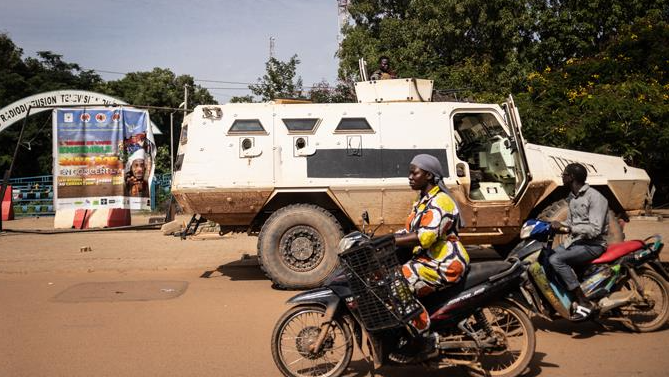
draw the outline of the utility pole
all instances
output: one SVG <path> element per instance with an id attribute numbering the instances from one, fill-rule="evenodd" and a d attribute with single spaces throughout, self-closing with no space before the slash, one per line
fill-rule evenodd
<path id="1" fill-rule="evenodd" d="M 188 84 L 184 84 L 184 114 L 186 114 L 188 107 L 188 89 L 189 85 Z"/>
<path id="2" fill-rule="evenodd" d="M 272 36 L 270 36 L 269 41 L 269 58 L 272 59 L 275 57 L 275 38 Z"/>

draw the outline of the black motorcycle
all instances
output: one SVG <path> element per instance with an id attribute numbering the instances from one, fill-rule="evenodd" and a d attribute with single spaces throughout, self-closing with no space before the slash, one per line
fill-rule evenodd
<path id="1" fill-rule="evenodd" d="M 427 368 L 438 369 L 455 366 L 465 366 L 469 372 L 494 376 L 514 377 L 523 372 L 531 361 L 535 348 L 535 336 L 534 327 L 524 309 L 534 310 L 520 287 L 527 277 L 523 264 L 519 260 L 473 263 L 460 283 L 420 299 L 430 316 L 429 336 L 418 334 L 410 324 L 411 319 L 423 311 L 403 276 L 392 235 L 373 239 L 358 231 L 345 236 L 340 243 L 340 267 L 328 278 L 323 287 L 300 293 L 287 302 L 293 306 L 278 320 L 273 331 L 271 345 L 273 358 L 280 371 L 287 377 L 316 376 L 340 376 L 348 367 L 356 345 L 373 365 L 375 369 L 390 362 L 389 355 L 399 351 L 412 339 L 428 339 L 432 350 L 428 359 L 415 360 Z"/>

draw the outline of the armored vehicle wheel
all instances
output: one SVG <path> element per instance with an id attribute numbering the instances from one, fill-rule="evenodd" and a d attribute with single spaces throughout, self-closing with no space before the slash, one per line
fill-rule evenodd
<path id="1" fill-rule="evenodd" d="M 554 221 L 565 221 L 568 213 L 568 204 L 566 200 L 562 199 L 552 204 L 543 210 L 538 216 L 539 220 L 551 222 Z M 609 228 L 607 237 L 607 241 L 609 244 L 613 243 L 622 242 L 624 239 L 624 235 L 623 230 L 618 220 L 613 211 L 609 210 L 608 213 L 608 226 Z M 553 248 L 559 245 L 563 240 L 565 235 L 556 235 L 552 246 Z"/>
<path id="2" fill-rule="evenodd" d="M 342 229 L 335 217 L 323 208 L 308 204 L 294 204 L 282 208 L 272 214 L 263 226 L 260 232 L 258 242 L 258 253 L 260 265 L 264 272 L 279 288 L 292 289 L 305 289 L 319 286 L 336 266 L 338 261 L 336 250 L 338 243 L 343 235 Z"/>

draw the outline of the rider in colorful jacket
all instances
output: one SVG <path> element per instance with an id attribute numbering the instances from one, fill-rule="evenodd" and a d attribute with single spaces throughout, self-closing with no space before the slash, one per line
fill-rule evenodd
<path id="1" fill-rule="evenodd" d="M 413 248 L 412 258 L 401 267 L 411 289 L 419 298 L 456 283 L 465 275 L 469 261 L 469 257 L 458 236 L 458 230 L 462 223 L 457 205 L 450 195 L 443 182 L 443 172 L 440 162 L 436 157 L 424 153 L 414 157 L 410 165 L 409 182 L 412 189 L 420 191 L 420 197 L 413 206 L 406 223 L 406 228 L 395 235 L 396 246 Z M 411 346 L 404 352 L 390 355 L 391 359 L 400 363 L 416 362 L 427 358 L 434 350 L 431 343 L 430 335 L 424 333 L 429 327 L 429 317 L 425 308 L 422 313 L 412 321 L 412 326 L 425 335 L 425 339 Z"/>

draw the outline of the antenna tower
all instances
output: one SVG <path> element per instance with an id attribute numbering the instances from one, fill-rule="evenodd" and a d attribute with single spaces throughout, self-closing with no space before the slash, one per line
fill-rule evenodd
<path id="1" fill-rule="evenodd" d="M 350 1 L 348 0 L 337 0 L 338 6 L 338 25 L 339 27 L 337 40 L 340 47 L 344 37 L 342 31 L 343 27 L 348 24 L 349 18 L 348 8 Z"/>
<path id="2" fill-rule="evenodd" d="M 275 38 L 271 36 L 269 39 L 269 57 L 270 59 L 274 58 L 275 54 Z"/>

